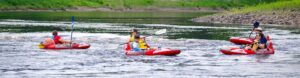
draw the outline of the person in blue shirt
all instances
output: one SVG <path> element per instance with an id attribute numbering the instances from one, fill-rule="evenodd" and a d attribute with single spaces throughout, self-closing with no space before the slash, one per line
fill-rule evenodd
<path id="1" fill-rule="evenodd" d="M 130 43 L 131 48 L 132 46 L 132 51 L 137 52 L 142 52 L 142 49 L 140 47 L 140 42 L 139 44 L 140 36 L 139 35 L 135 35 L 134 40 L 134 41 Z"/>
<path id="2" fill-rule="evenodd" d="M 256 28 L 255 31 L 257 35 L 258 36 L 255 36 L 259 38 L 255 38 L 259 41 L 258 49 L 262 49 L 266 48 L 267 39 L 265 35 L 263 34 L 262 29 L 263 28 Z"/>
<path id="3" fill-rule="evenodd" d="M 251 49 L 255 51 L 259 49 L 264 49 L 268 46 L 266 45 L 267 43 L 267 39 L 263 33 L 262 30 L 262 28 L 255 28 L 254 30 L 256 34 L 256 36 L 253 44 L 249 46 L 246 47 L 246 49 Z"/>

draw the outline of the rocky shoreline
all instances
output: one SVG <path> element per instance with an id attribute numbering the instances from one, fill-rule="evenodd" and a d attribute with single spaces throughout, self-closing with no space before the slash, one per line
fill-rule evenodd
<path id="1" fill-rule="evenodd" d="M 232 13 L 228 13 L 218 14 L 210 16 L 200 17 L 193 19 L 194 22 L 206 22 L 213 23 L 230 24 L 235 24 L 248 25 L 252 25 L 253 21 L 254 20 L 258 20 L 261 24 L 262 25 L 280 26 L 293 27 L 299 27 L 300 29 L 300 12 L 294 11 L 274 11 L 270 12 L 260 12 L 244 13 L 236 14 Z"/>
<path id="2" fill-rule="evenodd" d="M 92 11 L 107 12 L 221 12 L 225 11 L 224 9 L 220 8 L 216 8 L 200 7 L 181 8 L 176 8 L 168 7 L 170 8 L 164 7 L 165 8 L 159 7 L 154 7 L 138 8 L 117 8 L 101 7 L 74 7 L 70 8 L 65 8 L 49 9 L 0 9 L 0 12 L 18 12 L 22 11 L 39 12 L 88 12 Z"/>

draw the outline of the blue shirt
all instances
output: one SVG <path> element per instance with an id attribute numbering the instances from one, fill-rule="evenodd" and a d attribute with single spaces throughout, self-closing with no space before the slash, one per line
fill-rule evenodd
<path id="1" fill-rule="evenodd" d="M 136 52 L 141 52 L 141 50 L 139 46 L 139 43 L 133 42 L 132 41 L 131 46 L 133 51 Z"/>
<path id="2" fill-rule="evenodd" d="M 267 42 L 267 41 L 266 37 L 262 37 L 260 40 L 260 44 L 266 44 Z"/>

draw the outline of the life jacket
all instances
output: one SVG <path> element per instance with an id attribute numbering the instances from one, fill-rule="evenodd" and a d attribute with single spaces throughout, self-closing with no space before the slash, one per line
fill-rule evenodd
<path id="1" fill-rule="evenodd" d="M 145 49 L 149 48 L 149 47 L 146 42 L 142 39 L 139 39 L 139 43 L 140 49 Z"/>
<path id="2" fill-rule="evenodd" d="M 258 49 L 262 49 L 259 47 L 259 44 L 265 44 L 265 46 L 263 47 L 268 48 L 268 41 L 270 40 L 269 36 L 265 37 L 260 38 L 259 42 L 258 40 L 257 42 L 256 39 L 252 45 L 252 50 L 255 51 Z"/>
<path id="3" fill-rule="evenodd" d="M 61 37 L 59 36 L 54 36 L 53 34 L 52 39 L 54 40 L 55 44 L 62 44 L 61 40 L 60 42 Z"/>
<path id="4" fill-rule="evenodd" d="M 134 35 L 131 35 L 129 41 L 129 42 L 133 42 L 135 38 L 134 39 Z"/>
<path id="5" fill-rule="evenodd" d="M 138 34 L 135 35 L 131 34 L 130 37 L 129 42 L 134 42 L 135 38 L 136 35 L 140 35 Z"/>
<path id="6" fill-rule="evenodd" d="M 55 48 L 55 44 L 54 40 L 50 38 L 46 38 L 44 42 L 42 42 L 44 43 L 39 46 L 41 48 Z"/>
<path id="7" fill-rule="evenodd" d="M 258 41 L 255 40 L 253 44 L 252 45 L 252 50 L 255 51 L 259 48 Z"/>

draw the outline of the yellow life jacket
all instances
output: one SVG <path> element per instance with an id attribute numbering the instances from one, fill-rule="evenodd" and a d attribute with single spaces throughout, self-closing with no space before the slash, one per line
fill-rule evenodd
<path id="1" fill-rule="evenodd" d="M 43 47 L 45 46 L 41 43 L 39 43 L 38 47 L 41 49 L 45 48 Z"/>
<path id="2" fill-rule="evenodd" d="M 139 39 L 140 50 L 141 49 L 147 49 L 149 47 L 147 45 L 143 39 Z"/>
<path id="3" fill-rule="evenodd" d="M 259 41 L 255 40 L 252 46 L 252 50 L 255 51 L 258 49 L 259 45 L 258 46 L 258 42 Z"/>
<path id="4" fill-rule="evenodd" d="M 135 38 L 135 35 L 132 34 L 130 37 L 130 41 L 129 39 L 130 42 L 134 42 Z"/>

